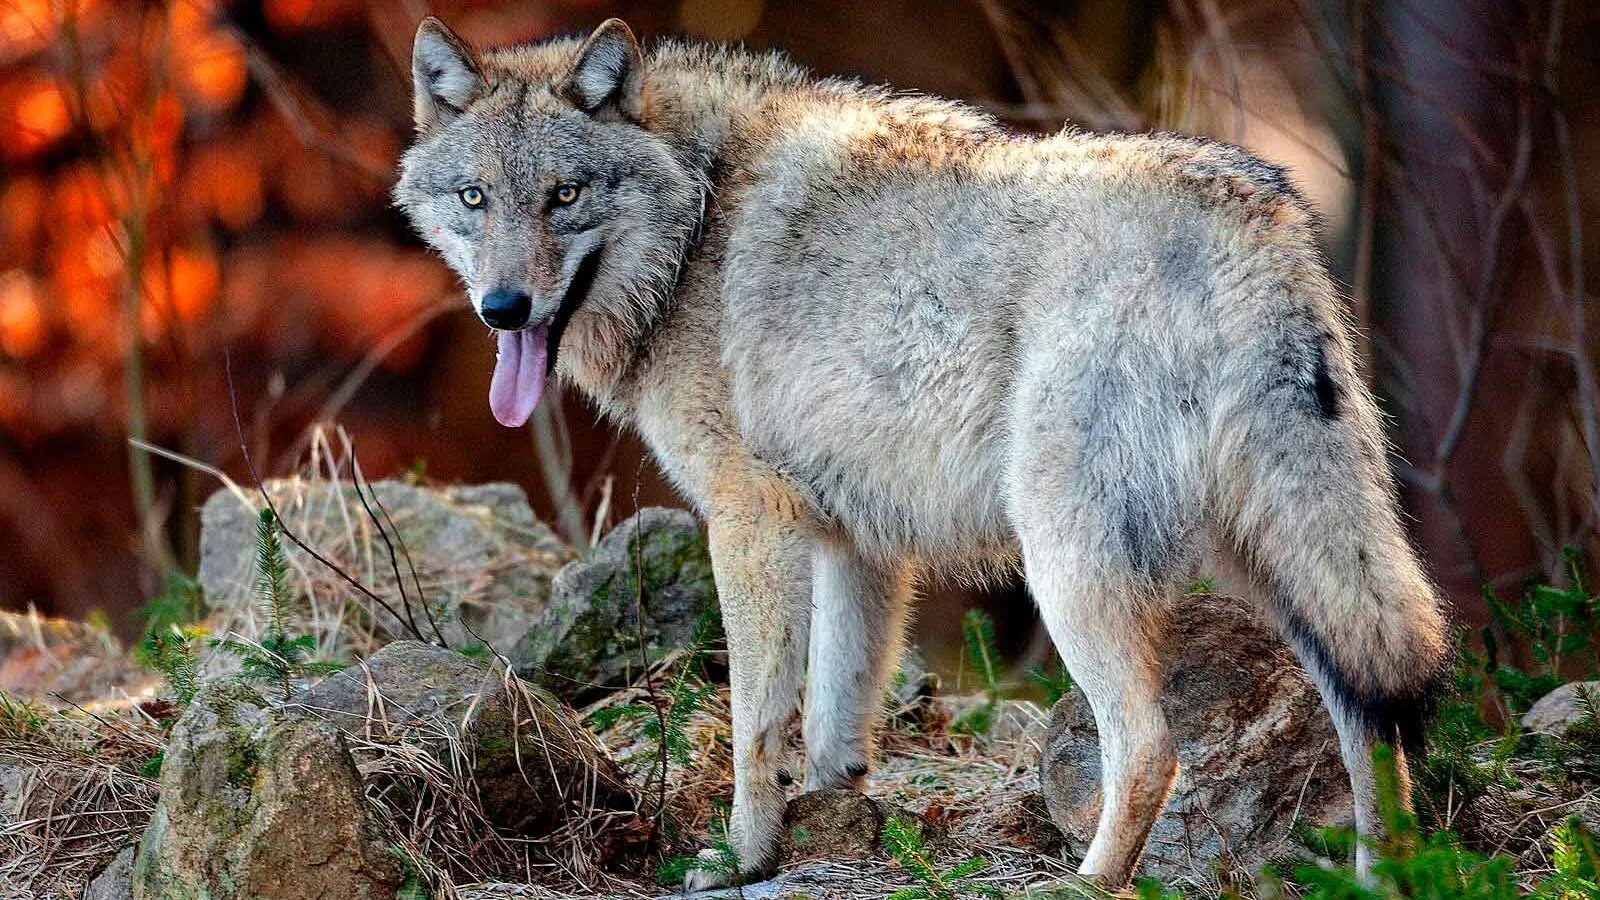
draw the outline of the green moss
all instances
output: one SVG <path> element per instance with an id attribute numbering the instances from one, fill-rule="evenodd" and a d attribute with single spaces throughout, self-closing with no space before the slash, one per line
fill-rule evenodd
<path id="1" fill-rule="evenodd" d="M 231 733 L 226 753 L 226 778 L 231 785 L 249 790 L 253 787 L 257 768 L 260 761 L 257 749 L 249 734 L 238 729 Z"/>

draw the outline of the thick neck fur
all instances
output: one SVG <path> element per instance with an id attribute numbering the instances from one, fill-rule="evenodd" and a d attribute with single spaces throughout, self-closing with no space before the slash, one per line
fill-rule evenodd
<path id="1" fill-rule="evenodd" d="M 564 343 L 562 372 L 603 408 L 614 413 L 629 405 L 627 386 L 652 330 L 671 312 L 683 268 L 706 233 L 710 217 L 718 216 L 718 183 L 737 170 L 749 151 L 751 131 L 759 131 L 763 114 L 793 95 L 844 94 L 863 89 L 845 81 L 817 80 L 778 53 L 757 54 L 719 46 L 666 40 L 651 48 L 647 54 L 640 123 L 645 130 L 665 141 L 681 166 L 699 182 L 704 200 L 693 223 L 687 223 L 683 241 L 662 262 L 673 271 L 668 283 L 640 290 L 638 315 L 617 315 L 613 310 L 595 310 L 596 315 L 575 317 Z"/>

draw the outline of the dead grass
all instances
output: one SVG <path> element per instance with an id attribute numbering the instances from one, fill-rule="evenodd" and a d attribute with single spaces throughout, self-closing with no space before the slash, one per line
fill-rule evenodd
<path id="1" fill-rule="evenodd" d="M 0 896 L 77 896 L 81 886 L 122 848 L 136 841 L 151 817 L 157 797 L 157 783 L 140 769 L 161 750 L 161 733 L 155 722 L 134 707 L 104 708 L 94 714 L 79 708 L 52 708 L 0 692 Z"/>

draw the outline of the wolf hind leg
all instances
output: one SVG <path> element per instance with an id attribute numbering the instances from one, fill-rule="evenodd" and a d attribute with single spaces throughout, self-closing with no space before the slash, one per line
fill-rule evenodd
<path id="1" fill-rule="evenodd" d="M 1066 667 L 1089 701 L 1098 729 L 1102 763 L 1102 803 L 1097 829 L 1078 871 L 1114 887 L 1128 882 L 1153 826 L 1163 810 L 1178 773 L 1178 757 L 1159 701 L 1163 676 L 1158 654 L 1163 620 L 1174 591 L 1152 586 L 1147 579 L 1091 562 L 1084 549 L 1051 533 L 1035 534 L 1022 531 L 1023 562 L 1027 578 L 1046 625 Z"/>
<path id="2" fill-rule="evenodd" d="M 818 542 L 812 561 L 813 595 L 804 732 L 807 761 L 805 790 L 833 787 L 859 788 L 872 762 L 875 727 L 881 718 L 887 685 L 901 655 L 911 584 L 903 565 L 896 562 L 865 559 L 854 547 L 831 540 Z"/>

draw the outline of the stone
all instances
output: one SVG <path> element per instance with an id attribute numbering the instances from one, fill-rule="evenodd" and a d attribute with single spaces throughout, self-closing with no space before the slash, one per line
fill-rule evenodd
<path id="1" fill-rule="evenodd" d="M 134 900 L 178 900 L 200 896 L 221 900 L 389 900 L 403 881 L 403 868 L 381 841 L 381 831 L 365 802 L 363 784 L 341 732 L 324 721 L 275 715 L 263 709 L 253 690 L 226 680 L 203 687 L 173 728 L 162 767 L 160 801 L 140 844 L 133 866 Z"/>
<path id="2" fill-rule="evenodd" d="M 89 882 L 82 895 L 82 900 L 129 900 L 132 896 L 132 885 L 135 854 L 135 848 L 131 846 L 125 848 Z"/>
<path id="3" fill-rule="evenodd" d="M 551 577 L 575 555 L 553 532 L 536 518 L 521 487 L 506 483 L 441 487 L 421 486 L 394 479 L 369 483 L 382 509 L 401 539 L 394 547 L 405 587 L 412 600 L 411 617 L 427 639 L 434 637 L 415 591 L 410 566 L 414 564 L 429 606 L 448 646 L 468 646 L 482 639 L 502 652 L 520 640 L 548 600 Z M 393 606 L 400 618 L 380 610 L 285 538 L 283 543 L 292 570 L 308 572 L 321 590 L 370 611 L 383 631 L 394 638 L 410 636 L 388 552 L 351 483 L 282 479 L 267 482 L 266 488 L 289 528 L 321 554 L 341 566 Z M 255 603 L 257 496 L 251 491 L 248 503 L 227 489 L 216 491 L 202 507 L 198 575 L 207 605 L 214 610 L 239 611 Z"/>
<path id="4" fill-rule="evenodd" d="M 592 696 L 596 687 L 626 683 L 638 674 L 643 658 L 656 659 L 659 651 L 688 647 L 704 619 L 716 614 L 716 595 L 707 543 L 693 515 L 680 509 L 646 508 L 608 533 L 586 557 L 562 568 L 555 576 L 548 605 L 508 655 L 520 672 L 565 698 Z M 644 655 L 638 643 L 642 631 Z"/>
<path id="5" fill-rule="evenodd" d="M 808 859 L 871 859 L 879 855 L 883 826 L 892 818 L 900 818 L 912 823 L 930 840 L 934 837 L 922 819 L 909 811 L 853 790 L 829 788 L 804 793 L 789 801 L 785 811 L 780 842 L 780 858 L 782 866 Z"/>
<path id="6" fill-rule="evenodd" d="M 1353 821 L 1351 786 L 1339 755 L 1337 737 L 1317 691 L 1276 633 L 1253 618 L 1246 606 L 1228 598 L 1191 595 L 1175 613 L 1164 653 L 1167 663 L 1162 704 L 1176 742 L 1181 768 L 1174 794 L 1147 842 L 1139 873 L 1169 881 L 1183 878 L 1213 881 L 1216 864 L 1248 874 L 1269 858 L 1294 848 L 1289 835 L 1297 817 L 1313 825 L 1348 824 Z M 1052 819 L 1063 834 L 1069 854 L 1081 859 L 1093 835 L 1099 814 L 1101 765 L 1095 721 L 1082 691 L 1076 686 L 1051 709 L 1041 768 L 1042 791 Z"/>
<path id="7" fill-rule="evenodd" d="M 1595 704 L 1600 705 L 1600 681 L 1570 682 L 1556 688 L 1536 701 L 1520 721 L 1526 731 L 1559 737 L 1564 736 L 1572 725 L 1584 718 L 1586 711 L 1579 698 L 1580 691 L 1587 694 Z"/>
<path id="8" fill-rule="evenodd" d="M 442 760 L 450 750 L 446 735 L 460 736 L 487 820 L 506 833 L 522 837 L 541 837 L 558 828 L 575 809 L 632 811 L 634 802 L 619 767 L 568 707 L 538 687 L 514 681 L 457 652 L 409 640 L 388 645 L 358 665 L 334 674 L 294 698 L 289 708 L 338 726 L 356 742 L 356 758 L 364 762 L 369 756 L 362 746 L 407 741 L 422 744 Z"/>

